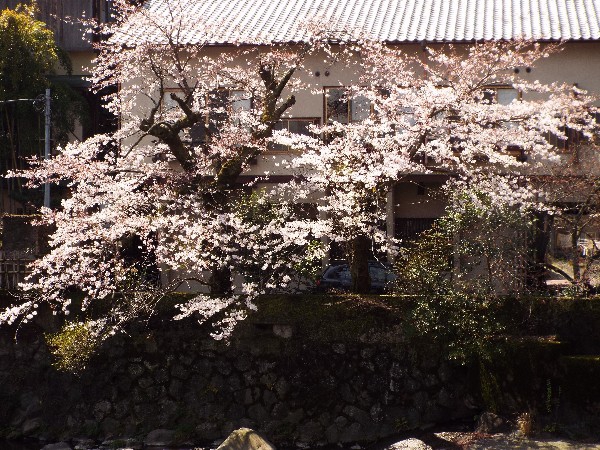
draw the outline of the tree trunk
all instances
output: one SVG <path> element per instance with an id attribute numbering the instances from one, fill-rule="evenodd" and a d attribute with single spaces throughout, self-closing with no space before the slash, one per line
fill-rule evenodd
<path id="1" fill-rule="evenodd" d="M 227 296 L 233 294 L 232 272 L 230 268 L 216 263 L 212 268 L 209 282 L 210 294 L 217 296 Z M 225 186 L 217 186 L 215 190 L 202 193 L 205 206 L 208 211 L 215 213 L 225 213 L 230 211 L 231 201 L 234 192 L 226 190 Z M 218 257 L 217 261 L 223 261 L 225 256 L 222 248 L 213 248 L 213 254 Z M 232 231 L 226 224 L 222 232 L 225 235 L 230 234 Z M 234 179 L 228 179 L 227 182 L 233 184 Z"/>
<path id="2" fill-rule="evenodd" d="M 527 267 L 527 277 L 526 275 L 527 286 L 530 290 L 539 291 L 545 287 L 545 283 L 544 274 L 545 270 L 544 266 L 548 249 L 552 219 L 548 214 L 540 213 L 535 213 L 533 219 L 533 225 L 530 231 Z"/>
<path id="3" fill-rule="evenodd" d="M 231 279 L 231 270 L 228 268 L 216 268 L 212 270 L 210 280 L 210 293 L 214 295 L 224 296 L 233 294 L 233 287 Z"/>
<path id="4" fill-rule="evenodd" d="M 233 293 L 232 273 L 230 268 L 216 264 L 212 267 L 209 282 L 210 294 L 218 296 L 227 296 Z M 207 211 L 224 213 L 230 210 L 230 204 L 232 195 L 232 191 L 227 191 L 224 189 L 217 189 L 213 191 L 204 193 L 203 198 Z M 219 258 L 216 260 L 223 260 L 225 256 L 222 248 L 214 248 L 212 253 Z M 225 235 L 233 231 L 227 226 L 221 231 Z"/>
<path id="5" fill-rule="evenodd" d="M 352 279 L 352 292 L 362 294 L 366 294 L 370 292 L 371 282 L 369 271 L 369 266 L 368 261 L 369 257 L 370 239 L 364 235 L 358 235 L 351 241 L 350 256 L 350 268 Z"/>
<path id="6" fill-rule="evenodd" d="M 583 264 L 583 269 L 582 271 L 581 257 L 578 245 L 579 237 L 583 234 L 578 222 L 572 227 L 571 242 L 572 247 L 571 252 L 571 263 L 573 271 L 573 283 L 584 292 L 591 293 L 594 289 L 587 275 L 589 266 L 588 263 Z"/>

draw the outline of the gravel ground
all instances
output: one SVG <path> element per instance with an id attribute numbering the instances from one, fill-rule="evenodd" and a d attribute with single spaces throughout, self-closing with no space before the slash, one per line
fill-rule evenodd
<path id="1" fill-rule="evenodd" d="M 600 450 L 600 444 L 597 443 L 593 444 L 576 442 L 554 438 L 526 438 L 511 434 L 504 434 L 484 435 L 475 433 L 461 432 L 443 432 L 441 433 L 435 433 L 436 442 L 429 442 L 432 447 L 439 450 L 446 449 L 485 450 L 584 450 Z"/>

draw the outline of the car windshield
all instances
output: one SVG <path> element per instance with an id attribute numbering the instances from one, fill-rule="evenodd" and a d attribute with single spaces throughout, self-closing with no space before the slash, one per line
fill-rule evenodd
<path id="1" fill-rule="evenodd" d="M 343 266 L 341 269 L 340 273 L 339 271 L 339 276 L 340 280 L 351 280 L 351 274 L 350 270 L 348 266 Z"/>

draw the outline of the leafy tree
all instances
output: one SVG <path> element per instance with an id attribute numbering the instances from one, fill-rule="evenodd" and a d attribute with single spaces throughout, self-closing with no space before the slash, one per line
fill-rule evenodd
<path id="1" fill-rule="evenodd" d="M 0 147 L 2 151 L 1 172 L 25 168 L 25 158 L 43 154 L 44 118 L 42 113 L 44 105 L 42 97 L 46 88 L 52 88 L 53 130 L 54 142 L 65 143 L 76 122 L 85 119 L 85 111 L 83 99 L 65 84 L 57 82 L 53 83 L 47 78 L 60 66 L 70 74 L 71 64 L 67 54 L 58 47 L 55 41 L 53 32 L 47 28 L 45 24 L 35 18 L 37 11 L 35 4 L 30 5 L 18 5 L 15 10 L 7 9 L 0 11 L 0 115 Z M 16 186 L 12 180 L 12 195 L 23 201 L 30 200 L 31 193 L 22 192 L 18 182 Z M 29 101 L 13 101 L 19 99 L 35 99 L 40 98 L 35 106 Z"/>
<path id="2" fill-rule="evenodd" d="M 524 239 L 531 225 L 530 216 L 515 208 L 494 204 L 486 194 L 478 193 L 453 192 L 450 197 L 445 216 L 435 222 L 434 226 L 400 249 L 395 265 L 398 276 L 395 288 L 397 293 L 409 295 L 415 300 L 410 322 L 419 336 L 425 336 L 440 346 L 447 357 L 463 362 L 476 358 L 488 360 L 498 345 L 494 340 L 504 331 L 505 323 L 500 317 L 503 295 L 519 296 L 528 292 L 523 277 L 528 250 Z"/>
<path id="3" fill-rule="evenodd" d="M 5 9 L 0 14 L 0 75 L 0 96 L 1 100 L 14 99 L 17 94 L 32 97 L 39 95 L 49 85 L 46 75 L 53 72 L 59 63 L 67 69 L 71 66 L 66 56 L 56 45 L 52 31 L 48 29 L 44 23 L 35 19 L 36 10 L 35 6 L 19 5 L 15 10 Z"/>

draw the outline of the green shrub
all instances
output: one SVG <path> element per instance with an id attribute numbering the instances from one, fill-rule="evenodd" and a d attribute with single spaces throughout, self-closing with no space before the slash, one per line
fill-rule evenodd
<path id="1" fill-rule="evenodd" d="M 57 358 L 53 364 L 60 370 L 75 373 L 79 372 L 83 370 L 91 357 L 95 352 L 101 341 L 93 330 L 92 322 L 87 322 L 69 323 L 62 327 L 62 329 L 56 333 L 46 334 L 45 338 L 52 354 Z"/>
<path id="2" fill-rule="evenodd" d="M 452 197 L 445 216 L 435 222 L 433 228 L 422 233 L 416 240 L 404 244 L 395 265 L 397 274 L 396 289 L 397 293 L 415 296 L 415 306 L 411 312 L 411 321 L 416 334 L 438 344 L 448 358 L 464 362 L 474 357 L 488 359 L 498 348 L 493 339 L 505 331 L 505 321 L 499 320 L 504 301 L 500 294 L 522 295 L 526 268 L 515 265 L 514 261 L 522 260 L 527 247 L 520 237 L 524 236 L 529 222 L 517 209 L 497 205 L 484 195 L 458 193 Z"/>

